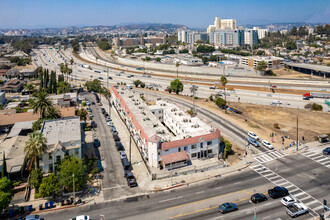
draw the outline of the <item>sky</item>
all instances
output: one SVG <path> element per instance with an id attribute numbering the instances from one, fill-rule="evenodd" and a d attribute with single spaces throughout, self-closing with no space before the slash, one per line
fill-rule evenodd
<path id="1" fill-rule="evenodd" d="M 80 26 L 105 25 L 118 25 L 147 22 L 148 23 L 163 23 L 182 24 L 194 28 L 205 28 L 214 22 L 214 17 L 219 17 L 225 19 L 235 18 L 238 25 L 251 24 L 289 23 L 296 22 L 325 23 L 330 23 L 330 0 L 167 0 L 163 1 L 151 0 L 46 0 L 0 0 L 1 11 L 0 16 L 0 28 L 34 28 L 57 27 Z"/>

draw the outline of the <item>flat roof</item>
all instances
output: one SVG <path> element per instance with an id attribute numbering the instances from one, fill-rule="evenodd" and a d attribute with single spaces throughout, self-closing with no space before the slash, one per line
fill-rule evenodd
<path id="1" fill-rule="evenodd" d="M 51 145 L 56 144 L 60 141 L 62 143 L 73 141 L 81 140 L 81 131 L 80 118 L 78 117 L 73 117 L 71 118 L 64 118 L 44 121 L 43 127 L 42 127 L 41 131 L 47 139 L 47 145 Z"/>
<path id="2" fill-rule="evenodd" d="M 28 139 L 28 136 L 15 136 L 17 137 L 7 138 L 0 145 L 0 163 L 2 167 L 3 160 L 2 162 L 3 157 L 2 153 L 5 152 L 7 167 L 7 171 L 10 173 L 16 172 L 20 171 L 23 164 L 24 163 L 25 153 L 24 154 L 25 143 Z"/>

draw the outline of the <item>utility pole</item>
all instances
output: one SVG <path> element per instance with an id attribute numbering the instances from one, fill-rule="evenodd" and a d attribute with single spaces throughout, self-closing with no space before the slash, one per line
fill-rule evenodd
<path id="1" fill-rule="evenodd" d="M 171 167 L 170 165 L 171 173 L 171 186 L 173 186 L 172 175 L 172 158 L 171 160 L 171 165 L 170 163 Z"/>
<path id="2" fill-rule="evenodd" d="M 76 203 L 75 196 L 75 184 L 74 177 L 74 173 L 72 174 L 73 180 L 73 191 L 74 205 Z"/>
<path id="3" fill-rule="evenodd" d="M 130 132 L 130 136 L 129 149 L 129 160 L 130 158 L 129 162 L 131 163 L 131 131 L 128 132 Z"/>
<path id="4" fill-rule="evenodd" d="M 297 123 L 296 121 L 297 125 L 297 132 L 296 130 L 297 134 L 296 132 L 297 138 L 296 137 L 297 140 L 296 147 L 296 151 L 298 151 L 298 142 L 299 138 L 298 133 L 298 119 L 299 113 L 299 109 L 298 107 L 297 119 Z"/>

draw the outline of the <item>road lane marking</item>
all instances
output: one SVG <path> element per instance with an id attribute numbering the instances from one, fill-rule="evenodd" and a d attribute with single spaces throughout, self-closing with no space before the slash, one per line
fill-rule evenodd
<path id="1" fill-rule="evenodd" d="M 182 196 L 178 196 L 180 197 L 171 198 L 159 201 L 159 203 L 170 201 L 182 198 Z"/>
<path id="2" fill-rule="evenodd" d="M 172 219 L 185 216 L 193 214 L 200 212 L 209 210 L 214 209 L 219 207 L 217 206 L 212 207 L 203 209 L 197 210 L 193 212 L 182 214 L 177 215 L 172 217 L 169 218 Z"/>
<path id="3" fill-rule="evenodd" d="M 200 194 L 205 192 L 203 191 L 198 191 L 200 192 L 196 192 L 196 194 Z"/>
<path id="4" fill-rule="evenodd" d="M 221 186 L 219 187 L 213 188 L 215 189 L 219 189 L 224 187 Z"/>
<path id="5" fill-rule="evenodd" d="M 241 190 L 240 190 L 238 191 L 233 192 L 220 195 L 212 197 L 211 197 L 197 201 L 184 204 L 182 204 L 180 205 L 167 208 L 166 209 L 166 210 L 170 210 L 178 208 L 189 205 L 198 203 L 206 201 L 217 198 L 225 196 L 230 195 L 241 192 L 245 192 Z"/>

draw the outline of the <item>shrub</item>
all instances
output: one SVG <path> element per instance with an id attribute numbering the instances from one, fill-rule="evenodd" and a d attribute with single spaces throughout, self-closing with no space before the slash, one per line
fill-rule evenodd
<path id="1" fill-rule="evenodd" d="M 322 111 L 323 109 L 322 105 L 321 105 L 314 103 L 312 105 L 312 109 L 316 111 Z"/>
<path id="2" fill-rule="evenodd" d="M 225 100 L 221 98 L 217 98 L 216 103 L 217 106 L 220 107 L 221 107 L 226 105 L 226 101 Z"/>
<path id="3" fill-rule="evenodd" d="M 193 109 L 191 108 L 192 109 L 185 111 L 192 116 L 193 114 Z"/>
<path id="4" fill-rule="evenodd" d="M 98 168 L 94 168 L 91 172 L 91 173 L 93 176 L 97 174 L 99 171 L 99 169 Z"/>
<path id="5" fill-rule="evenodd" d="M 196 97 L 195 95 L 194 99 L 198 99 L 197 95 Z"/>
<path id="6" fill-rule="evenodd" d="M 311 111 L 312 107 L 312 104 L 310 103 L 307 104 L 303 107 L 306 109 L 310 109 Z"/>
<path id="7" fill-rule="evenodd" d="M 274 123 L 274 128 L 276 129 L 280 129 L 280 127 L 278 123 Z"/>
<path id="8" fill-rule="evenodd" d="M 11 185 L 13 185 L 13 187 L 19 186 L 22 182 L 23 181 L 19 181 L 15 182 Z"/>
<path id="9" fill-rule="evenodd" d="M 224 148 L 223 159 L 227 159 L 228 155 L 231 153 L 232 149 L 232 145 L 229 141 L 225 140 L 224 141 L 225 146 Z"/>
<path id="10" fill-rule="evenodd" d="M 210 101 L 213 101 L 213 96 L 212 95 L 209 97 Z"/>
<path id="11" fill-rule="evenodd" d="M 87 105 L 85 101 L 81 103 L 81 106 L 84 107 Z"/>

